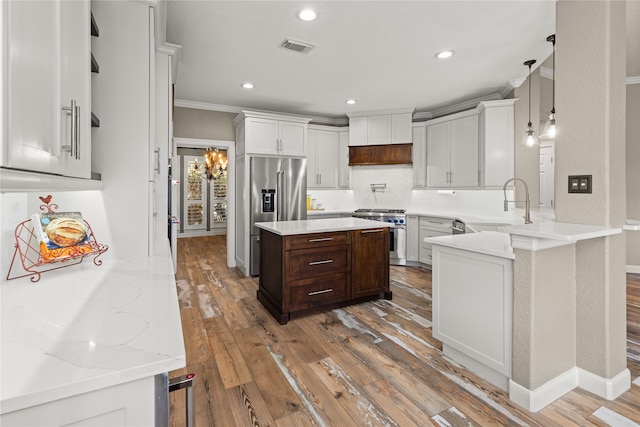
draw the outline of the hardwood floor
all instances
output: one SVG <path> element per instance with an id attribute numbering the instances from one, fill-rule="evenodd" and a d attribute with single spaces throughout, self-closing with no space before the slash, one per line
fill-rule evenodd
<path id="1" fill-rule="evenodd" d="M 560 426 L 638 426 L 640 422 L 640 277 L 627 275 L 628 363 L 634 385 L 615 401 L 608 401 L 577 388 L 537 413 L 531 413 L 508 400 L 509 395 L 442 357 L 440 342 L 431 336 L 431 272 L 426 269 L 410 267 L 391 267 L 391 286 L 393 301 L 379 300 L 293 320 L 281 327 L 256 299 L 257 279 L 243 277 L 237 270 L 226 268 L 225 236 L 178 239 L 178 269 L 177 280 L 188 367 L 169 374 L 175 376 L 195 372 L 195 420 L 197 426 L 328 426 L 476 426 L 499 425 Z M 184 426 L 184 393 L 171 393 L 171 426 Z"/>

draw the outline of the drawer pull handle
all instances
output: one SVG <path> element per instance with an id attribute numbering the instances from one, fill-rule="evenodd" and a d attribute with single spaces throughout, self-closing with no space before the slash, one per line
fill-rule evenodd
<path id="1" fill-rule="evenodd" d="M 371 230 L 362 230 L 361 233 L 371 233 L 382 232 L 385 230 L 383 229 L 373 229 Z"/>
<path id="2" fill-rule="evenodd" d="M 331 292 L 334 290 L 331 288 L 327 289 L 313 292 L 309 292 L 308 295 L 308 296 L 312 296 L 327 293 Z"/>
<path id="3" fill-rule="evenodd" d="M 311 239 L 309 241 L 310 243 L 313 242 L 330 241 L 334 239 L 330 237 L 329 238 L 325 238 Z"/>
<path id="4" fill-rule="evenodd" d="M 334 261 L 330 259 L 331 260 L 326 260 L 311 262 L 308 263 L 309 266 L 316 265 L 326 264 L 331 263 Z"/>

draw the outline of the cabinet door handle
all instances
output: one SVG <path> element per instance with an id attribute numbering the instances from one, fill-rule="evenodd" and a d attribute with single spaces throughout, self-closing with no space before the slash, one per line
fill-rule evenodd
<path id="1" fill-rule="evenodd" d="M 160 161 L 160 148 L 158 148 L 154 150 L 154 152 L 156 156 L 156 166 L 154 169 L 158 175 L 159 173 L 160 175 L 160 166 L 161 168 Z"/>
<path id="2" fill-rule="evenodd" d="M 330 241 L 334 239 L 330 237 L 329 238 L 325 238 L 309 239 L 308 242 L 311 243 L 315 242 Z"/>
<path id="3" fill-rule="evenodd" d="M 373 229 L 371 230 L 362 230 L 361 232 L 362 234 L 367 233 L 373 233 L 382 232 L 385 230 L 383 229 Z"/>
<path id="4" fill-rule="evenodd" d="M 61 147 L 71 152 L 70 153 L 70 156 L 77 159 L 78 157 L 77 149 L 78 147 L 78 116 L 79 108 L 76 104 L 76 100 L 71 99 L 71 105 L 68 107 L 62 107 L 62 110 L 67 112 L 71 115 L 70 140 L 70 145 L 64 145 Z"/>
<path id="5" fill-rule="evenodd" d="M 333 260 L 329 259 L 331 260 L 326 260 L 311 262 L 308 263 L 309 266 L 317 265 L 328 264 L 333 262 Z"/>
<path id="6" fill-rule="evenodd" d="M 312 296 L 327 293 L 331 292 L 334 290 L 331 288 L 327 289 L 321 290 L 320 291 L 310 292 L 309 291 L 308 296 Z"/>

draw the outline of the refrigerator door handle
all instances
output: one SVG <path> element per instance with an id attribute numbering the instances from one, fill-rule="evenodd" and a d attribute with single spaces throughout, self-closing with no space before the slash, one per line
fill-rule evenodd
<path id="1" fill-rule="evenodd" d="M 276 173 L 276 221 L 283 221 L 284 205 L 284 193 L 283 176 L 284 172 L 279 169 Z"/>

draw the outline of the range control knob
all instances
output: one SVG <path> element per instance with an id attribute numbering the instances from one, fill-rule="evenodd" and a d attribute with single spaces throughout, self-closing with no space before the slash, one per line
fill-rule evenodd
<path id="1" fill-rule="evenodd" d="M 398 219 L 394 219 L 393 222 L 397 224 L 398 223 Z"/>
<path id="2" fill-rule="evenodd" d="M 402 220 L 401 218 L 399 221 L 400 224 L 403 224 L 404 222 L 403 218 Z"/>
<path id="3" fill-rule="evenodd" d="M 387 222 L 391 222 L 390 223 L 394 221 L 392 219 L 388 219 Z"/>

